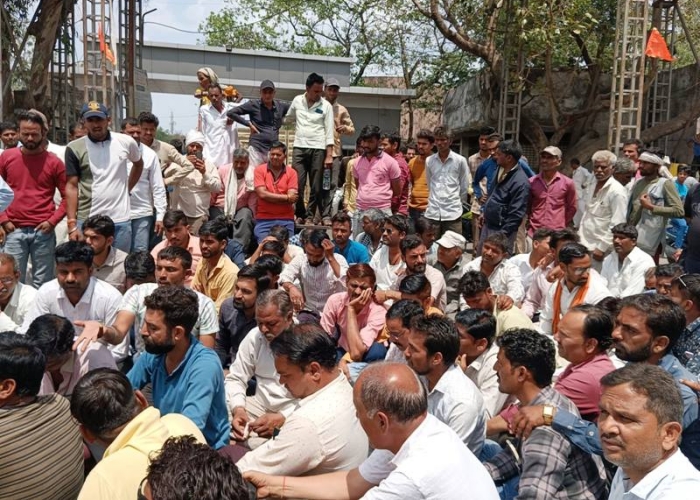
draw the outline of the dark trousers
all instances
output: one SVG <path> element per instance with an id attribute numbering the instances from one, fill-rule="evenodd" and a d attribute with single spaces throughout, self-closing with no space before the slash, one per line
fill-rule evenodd
<path id="1" fill-rule="evenodd" d="M 440 238 L 445 232 L 449 230 L 461 235 L 462 235 L 462 218 L 452 220 L 443 220 L 439 221 L 430 219 L 437 227 L 436 234 L 436 238 Z"/>
<path id="2" fill-rule="evenodd" d="M 322 215 L 323 212 L 324 194 L 322 187 L 324 161 L 326 154 L 326 149 L 294 148 L 293 152 L 292 165 L 298 176 L 298 188 L 299 198 L 296 204 L 295 216 L 303 218 L 315 218 L 317 207 Z M 309 198 L 307 207 L 304 203 L 304 199 L 307 180 L 307 175 L 309 182 Z"/>

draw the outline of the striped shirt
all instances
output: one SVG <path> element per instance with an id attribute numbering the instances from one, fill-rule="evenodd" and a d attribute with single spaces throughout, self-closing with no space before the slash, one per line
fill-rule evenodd
<path id="1" fill-rule="evenodd" d="M 58 395 L 40 397 L 33 403 L 17 407 L 0 409 L 0 472 L 0 499 L 47 500 L 63 500 L 77 497 L 83 482 L 83 442 L 77 426 L 72 420 L 68 400 Z"/>
<path id="2" fill-rule="evenodd" d="M 338 254 L 333 254 L 340 267 L 340 277 L 336 276 L 326 258 L 318 267 L 310 266 L 307 255 L 303 254 L 296 257 L 287 265 L 280 276 L 279 284 L 299 282 L 305 299 L 306 309 L 322 314 L 325 304 L 331 295 L 345 290 L 346 273 L 349 267 L 344 257 Z"/>

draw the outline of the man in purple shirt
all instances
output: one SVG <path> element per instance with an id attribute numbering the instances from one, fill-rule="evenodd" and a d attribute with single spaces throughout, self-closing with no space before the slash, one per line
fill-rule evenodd
<path id="1" fill-rule="evenodd" d="M 576 191 L 573 181 L 559 172 L 558 169 L 562 161 L 562 152 L 558 147 L 548 146 L 540 154 L 540 172 L 529 180 L 531 188 L 528 209 L 528 237 L 532 235 L 538 228 L 546 228 L 554 230 L 565 228 L 572 223 L 576 210 Z"/>

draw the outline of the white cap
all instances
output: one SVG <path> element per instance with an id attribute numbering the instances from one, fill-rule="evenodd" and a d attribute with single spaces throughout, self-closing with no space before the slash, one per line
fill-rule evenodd
<path id="1" fill-rule="evenodd" d="M 562 153 L 560 149 L 558 147 L 554 146 L 546 146 L 542 151 L 550 154 L 555 157 L 562 158 Z"/>
<path id="2" fill-rule="evenodd" d="M 658 165 L 664 165 L 664 163 L 663 159 L 656 155 L 651 153 L 645 152 L 643 152 L 639 157 L 639 161 Z"/>
<path id="3" fill-rule="evenodd" d="M 457 247 L 463 250 L 465 250 L 467 242 L 465 238 L 457 233 L 449 230 L 443 234 L 441 238 L 436 241 L 437 244 L 445 248 L 452 248 Z"/>
<path id="4" fill-rule="evenodd" d="M 185 141 L 185 145 L 187 146 L 193 143 L 198 143 L 204 146 L 205 139 L 203 133 L 199 131 L 195 130 L 190 130 L 186 135 Z"/>

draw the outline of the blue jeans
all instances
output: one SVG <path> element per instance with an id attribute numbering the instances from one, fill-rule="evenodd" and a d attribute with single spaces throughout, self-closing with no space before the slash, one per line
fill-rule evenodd
<path id="1" fill-rule="evenodd" d="M 500 485 L 497 485 L 497 490 L 501 499 L 502 500 L 512 500 L 518 495 L 519 474 Z M 483 446 L 480 456 L 478 457 L 481 462 L 486 462 L 494 457 L 504 450 L 499 444 L 492 440 L 486 439 Z"/>
<path id="2" fill-rule="evenodd" d="M 129 253 L 131 248 L 132 242 L 132 226 L 131 221 L 128 221 L 120 223 L 115 223 L 115 232 L 114 241 L 112 245 L 116 248 L 125 252 Z"/>
<path id="3" fill-rule="evenodd" d="M 147 216 L 131 220 L 131 228 L 132 234 L 130 252 L 141 251 L 150 251 L 150 246 L 151 238 L 154 228 L 155 220 L 155 216 Z"/>
<path id="4" fill-rule="evenodd" d="M 54 253 L 56 245 L 56 238 L 54 230 L 47 234 L 30 227 L 16 229 L 6 235 L 6 241 L 4 247 L 5 252 L 14 256 L 17 261 L 20 271 L 20 281 L 26 284 L 26 275 L 28 260 L 31 255 L 32 269 L 32 285 L 37 289 L 43 284 L 54 279 Z"/>
<path id="5" fill-rule="evenodd" d="M 295 225 L 293 220 L 282 220 L 272 219 L 268 220 L 267 219 L 263 220 L 257 220 L 254 230 L 254 234 L 259 244 L 265 237 L 269 235 L 270 229 L 274 226 L 279 224 L 287 228 L 290 234 L 289 236 L 294 235 Z"/>
<path id="6" fill-rule="evenodd" d="M 675 235 L 674 248 L 678 249 L 683 247 L 686 235 L 688 231 L 688 226 L 686 220 L 683 218 L 674 218 L 670 220 L 671 227 L 675 230 Z"/>

